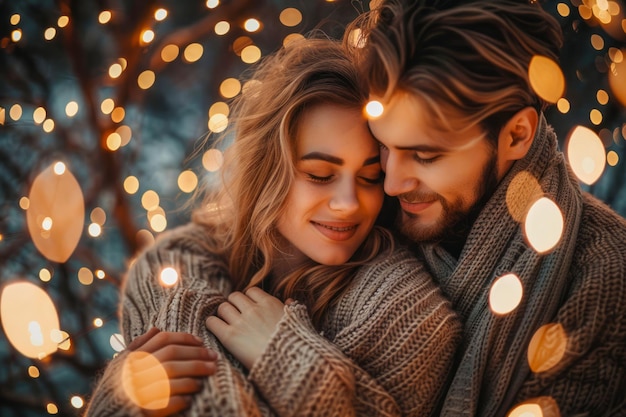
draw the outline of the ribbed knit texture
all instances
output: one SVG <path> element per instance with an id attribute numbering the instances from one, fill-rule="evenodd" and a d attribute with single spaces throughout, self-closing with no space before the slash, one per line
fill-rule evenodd
<path id="1" fill-rule="evenodd" d="M 195 396 L 192 406 L 183 415 L 196 416 L 398 416 L 429 416 L 436 406 L 450 373 L 462 330 L 460 321 L 423 266 L 406 249 L 401 249 L 362 268 L 338 303 L 326 313 L 321 334 L 314 329 L 305 307 L 297 303 L 287 308 L 266 350 L 253 366 L 248 375 L 204 327 L 205 318 L 216 311 L 218 305 L 231 290 L 225 264 L 206 249 L 207 231 L 200 226 L 188 225 L 167 235 L 153 248 L 138 258 L 130 269 L 122 297 L 121 326 L 125 340 L 130 341 L 154 325 L 162 330 L 191 332 L 204 338 L 206 345 L 221 353 L 217 373 L 207 378 L 200 393 Z M 140 410 L 129 401 L 119 387 L 122 362 L 127 353 L 123 352 L 109 363 L 95 390 L 89 405 L 87 416 L 140 416 Z M 161 269 L 170 265 L 179 271 L 180 282 L 171 288 L 162 288 L 157 281 Z"/>
<path id="2" fill-rule="evenodd" d="M 601 203 L 582 192 L 575 177 L 570 172 L 562 153 L 558 151 L 556 137 L 542 115 L 533 145 L 525 158 L 515 163 L 479 216 L 457 261 L 438 245 L 424 245 L 421 249 L 428 265 L 464 321 L 464 342 L 458 365 L 444 403 L 442 416 L 503 416 L 515 405 L 524 400 L 547 395 L 555 400 L 563 416 L 585 416 L 626 415 L 626 221 Z M 537 254 L 525 240 L 519 216 L 511 215 L 528 208 L 542 194 L 556 203 L 563 213 L 564 227 L 562 238 L 555 249 L 544 255 Z M 530 340 L 537 329 L 546 323 L 561 323 L 568 337 L 565 356 L 551 369 L 535 374 L 528 368 L 527 353 Z M 514 311 L 503 316 L 493 315 L 488 304 L 489 291 L 494 280 L 507 273 L 515 273 L 522 281 L 524 292 L 522 302 Z M 533 184 L 541 186 L 538 195 Z"/>

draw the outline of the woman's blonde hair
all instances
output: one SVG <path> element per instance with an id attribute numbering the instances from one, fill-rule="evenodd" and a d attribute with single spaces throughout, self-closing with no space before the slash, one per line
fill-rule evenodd
<path id="1" fill-rule="evenodd" d="M 361 110 L 366 101 L 367 93 L 359 78 L 357 70 L 338 42 L 323 38 L 303 40 L 290 44 L 267 58 L 257 67 L 242 93 L 233 103 L 230 118 L 234 140 L 225 150 L 221 188 L 206 198 L 202 209 L 195 212 L 193 218 L 195 222 L 210 226 L 222 248 L 214 248 L 227 258 L 235 289 L 241 290 L 261 284 L 271 271 L 275 255 L 281 238 L 276 229 L 277 220 L 285 211 L 285 200 L 294 179 L 297 132 L 301 115 L 313 106 L 327 103 Z M 326 308 L 347 286 L 357 267 L 371 260 L 383 250 L 391 247 L 392 240 L 388 231 L 376 227 L 349 262 L 341 266 L 326 266 L 311 262 L 279 280 L 272 293 L 282 299 L 293 298 L 306 304 L 314 323 L 318 325 Z"/>

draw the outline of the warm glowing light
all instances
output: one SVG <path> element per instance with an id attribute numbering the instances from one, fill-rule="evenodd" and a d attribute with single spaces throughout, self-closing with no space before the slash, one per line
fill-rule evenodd
<path id="1" fill-rule="evenodd" d="M 49 41 L 53 39 L 56 35 L 56 28 L 50 27 L 51 28 L 47 28 L 44 32 L 44 39 L 48 40 Z"/>
<path id="2" fill-rule="evenodd" d="M 12 25 L 16 25 L 20 22 L 21 18 L 22 17 L 18 14 L 12 14 L 10 18 L 10 22 Z"/>
<path id="3" fill-rule="evenodd" d="M 610 47 L 612 48 L 609 48 L 609 56 L 612 62 L 616 63 L 620 63 L 623 61 L 624 57 L 624 53 L 619 49 L 614 47 Z"/>
<path id="4" fill-rule="evenodd" d="M 226 21 L 220 21 L 215 25 L 214 30 L 217 35 L 224 35 L 229 32 L 230 28 L 230 24 Z"/>
<path id="5" fill-rule="evenodd" d="M 175 60 L 178 56 L 179 54 L 179 48 L 178 46 L 173 44 L 169 44 L 164 47 L 161 51 L 161 59 L 165 62 L 171 62 Z"/>
<path id="6" fill-rule="evenodd" d="M 141 248 L 153 245 L 155 241 L 154 235 L 148 230 L 144 229 L 142 229 L 137 232 L 136 237 L 137 246 Z"/>
<path id="7" fill-rule="evenodd" d="M 154 84 L 155 80 L 155 74 L 152 70 L 147 70 L 142 72 L 139 76 L 137 81 L 140 88 L 144 90 L 149 88 Z"/>
<path id="8" fill-rule="evenodd" d="M 156 10 L 154 14 L 155 20 L 159 21 L 163 21 L 166 17 L 167 19 L 168 12 L 167 10 L 163 8 L 160 8 Z"/>
<path id="9" fill-rule="evenodd" d="M 542 197 L 535 202 L 529 210 L 524 223 L 524 232 L 527 239 L 532 248 L 539 253 L 545 253 L 553 249 L 560 240 L 562 235 L 564 224 L 563 216 L 560 209 L 553 201 L 546 197 Z"/>
<path id="10" fill-rule="evenodd" d="M 565 78 L 558 64 L 550 58 L 543 56 L 536 55 L 531 60 L 528 71 L 529 79 L 531 86 L 538 95 L 545 100 L 552 103 L 556 103 L 563 95 L 565 88 Z"/>
<path id="11" fill-rule="evenodd" d="M 210 108 L 208 113 L 209 117 L 219 113 L 224 115 L 227 116 L 229 115 L 229 107 L 227 103 L 223 102 L 215 102 Z"/>
<path id="12" fill-rule="evenodd" d="M 167 226 L 167 221 L 166 217 L 162 214 L 156 214 L 150 218 L 150 227 L 156 232 L 161 232 L 165 230 Z"/>
<path id="13" fill-rule="evenodd" d="M 122 68 L 122 70 L 125 70 L 127 66 L 127 60 L 124 58 L 119 58 L 118 61 Z"/>
<path id="14" fill-rule="evenodd" d="M 66 171 L 66 165 L 62 162 L 59 161 L 59 162 L 54 163 L 53 168 L 54 173 L 57 175 L 63 175 Z"/>
<path id="15" fill-rule="evenodd" d="M 138 191 L 139 187 L 139 183 L 138 179 L 134 176 L 129 176 L 124 180 L 123 187 L 124 185 L 124 190 L 129 194 L 134 194 Z"/>
<path id="16" fill-rule="evenodd" d="M 109 342 L 113 350 L 117 352 L 119 352 L 123 351 L 126 347 L 122 335 L 118 333 L 116 333 L 111 335 Z"/>
<path id="17" fill-rule="evenodd" d="M 557 6 L 557 10 L 559 14 L 563 17 L 565 17 L 569 16 L 570 12 L 570 9 L 568 5 L 564 3 L 559 3 Z"/>
<path id="18" fill-rule="evenodd" d="M 615 166 L 618 164 L 619 160 L 619 155 L 614 151 L 609 151 L 607 154 L 607 163 L 611 166 Z"/>
<path id="19" fill-rule="evenodd" d="M 143 194 L 141 199 L 141 203 L 145 210 L 152 210 L 156 209 L 159 205 L 160 200 L 158 195 L 155 191 L 151 190 L 148 190 Z"/>
<path id="20" fill-rule="evenodd" d="M 58 27 L 62 28 L 68 25 L 69 23 L 69 17 L 67 16 L 60 16 L 57 21 L 57 23 Z"/>
<path id="21" fill-rule="evenodd" d="M 296 26 L 301 23 L 302 19 L 302 13 L 298 9 L 294 8 L 286 8 L 281 12 L 279 17 L 280 21 L 283 25 L 288 27 L 292 27 Z"/>
<path id="22" fill-rule="evenodd" d="M 503 315 L 508 313 L 517 308 L 522 299 L 523 293 L 523 287 L 519 278 L 514 274 L 507 274 L 496 279 L 491 287 L 489 295 L 489 304 L 492 311 L 496 314 Z"/>
<path id="23" fill-rule="evenodd" d="M 219 0 L 207 0 L 206 3 L 206 7 L 210 9 L 216 8 L 219 4 Z"/>
<path id="24" fill-rule="evenodd" d="M 110 134 L 109 134 L 106 139 L 106 148 L 112 151 L 118 150 L 121 145 L 121 137 L 118 133 L 114 132 Z"/>
<path id="25" fill-rule="evenodd" d="M 228 98 L 232 98 L 236 96 L 241 90 L 241 84 L 239 80 L 234 78 L 228 78 L 223 81 L 220 86 L 220 93 L 223 97 Z"/>
<path id="26" fill-rule="evenodd" d="M 77 409 L 79 409 L 83 407 L 84 405 L 84 401 L 80 396 L 74 395 L 76 396 L 72 396 L 70 402 L 73 407 Z"/>
<path id="27" fill-rule="evenodd" d="M 174 268 L 170 267 L 165 267 L 161 272 L 160 276 L 160 280 L 163 286 L 170 287 L 174 285 L 178 282 L 179 277 L 178 273 Z"/>
<path id="28" fill-rule="evenodd" d="M 218 113 L 212 116 L 211 116 L 208 122 L 208 127 L 212 132 L 217 133 L 224 131 L 228 125 L 228 118 L 224 114 Z"/>
<path id="29" fill-rule="evenodd" d="M 202 45 L 198 43 L 192 43 L 186 47 L 183 53 L 183 56 L 186 61 L 190 63 L 198 61 L 202 57 L 204 50 Z"/>
<path id="30" fill-rule="evenodd" d="M 46 119 L 43 123 L 42 127 L 45 132 L 49 133 L 53 130 L 55 125 L 53 120 L 51 119 Z"/>
<path id="31" fill-rule="evenodd" d="M 101 235 L 102 231 L 101 225 L 100 225 L 96 223 L 91 223 L 88 227 L 88 232 L 90 236 L 94 237 L 98 237 Z"/>
<path id="32" fill-rule="evenodd" d="M 573 171 L 582 182 L 589 185 L 597 181 L 604 171 L 606 159 L 605 149 L 601 139 L 595 132 L 588 128 L 581 126 L 577 126 L 572 132 L 567 140 L 567 157 Z"/>
<path id="33" fill-rule="evenodd" d="M 115 131 L 120 137 L 121 142 L 120 145 L 122 147 L 126 145 L 130 142 L 132 135 L 132 131 L 130 127 L 125 125 L 120 125 Z"/>
<path id="34" fill-rule="evenodd" d="M 604 105 L 606 105 L 607 104 L 609 100 L 609 96 L 607 92 L 606 91 L 601 89 L 597 91 L 596 98 L 599 104 Z"/>
<path id="35" fill-rule="evenodd" d="M 90 216 L 90 220 L 95 223 L 102 225 L 106 222 L 106 215 L 105 211 L 101 208 L 100 207 L 96 207 L 91 211 Z"/>
<path id="36" fill-rule="evenodd" d="M 37 124 L 41 124 L 45 119 L 47 114 L 46 109 L 42 107 L 37 107 L 33 112 L 33 121 Z"/>
<path id="37" fill-rule="evenodd" d="M 155 37 L 155 34 L 153 30 L 149 29 L 142 31 L 140 38 L 141 43 L 146 44 L 147 44 L 153 41 Z"/>
<path id="38" fill-rule="evenodd" d="M 51 330 L 59 330 L 59 321 L 56 309 L 48 294 L 42 289 L 27 281 L 12 281 L 4 287 L 0 299 L 0 316 L 5 334 L 11 345 L 23 355 L 30 358 L 42 358 L 56 351 L 58 346 L 49 337 Z"/>
<path id="39" fill-rule="evenodd" d="M 246 36 L 241 36 L 234 40 L 233 43 L 232 48 L 234 53 L 239 56 L 241 55 L 241 52 L 245 47 L 253 44 L 253 40 L 250 37 Z"/>
<path id="40" fill-rule="evenodd" d="M 541 326 L 534 334 L 530 342 L 528 350 L 528 362 L 531 370 L 536 373 L 544 372 L 550 370 L 560 362 L 564 355 L 567 347 L 567 336 L 563 327 L 560 323 L 552 323 Z"/>
<path id="41" fill-rule="evenodd" d="M 113 99 L 109 98 L 105 99 L 101 102 L 101 110 L 103 114 L 110 114 L 113 110 L 115 106 Z"/>
<path id="42" fill-rule="evenodd" d="M 42 229 L 47 231 L 51 230 L 53 223 L 52 219 L 49 217 L 45 217 L 42 222 L 41 227 Z"/>
<path id="43" fill-rule="evenodd" d="M 198 179 L 196 175 L 193 171 L 185 170 L 179 175 L 177 183 L 181 191 L 188 193 L 192 192 L 196 188 L 198 183 Z"/>
<path id="44" fill-rule="evenodd" d="M 21 118 L 22 114 L 22 108 L 19 104 L 15 104 L 10 108 L 9 112 L 9 116 L 15 121 L 19 120 Z"/>
<path id="45" fill-rule="evenodd" d="M 614 95 L 621 104 L 621 105 L 626 107 L 626 60 L 620 59 L 618 63 L 616 59 L 611 65 L 608 73 L 609 85 Z M 623 56 L 625 52 L 622 50 L 622 54 L 619 56 Z"/>
<path id="46" fill-rule="evenodd" d="M 376 118 L 380 117 L 383 113 L 384 112 L 384 108 L 383 104 L 379 101 L 375 100 L 371 100 L 366 104 L 365 109 L 366 116 L 369 118 Z"/>
<path id="47" fill-rule="evenodd" d="M 361 48 L 365 46 L 367 40 L 365 36 L 362 35 L 362 33 L 361 29 L 356 28 L 358 29 L 354 29 L 348 34 L 348 39 L 351 45 L 356 48 Z"/>
<path id="48" fill-rule="evenodd" d="M 71 101 L 69 102 L 68 102 L 65 108 L 65 112 L 68 117 L 73 117 L 77 114 L 79 107 L 78 108 L 78 103 L 75 101 Z"/>
<path id="49" fill-rule="evenodd" d="M 595 125 L 599 125 L 602 121 L 603 117 L 601 112 L 600 111 L 596 109 L 592 109 L 590 112 L 590 121 Z"/>
<path id="50" fill-rule="evenodd" d="M 105 11 L 107 10 L 103 11 L 99 14 L 98 19 L 99 23 L 104 24 L 108 23 L 111 20 L 112 14 L 110 11 Z"/>
<path id="51" fill-rule="evenodd" d="M 113 63 L 109 68 L 108 72 L 110 77 L 115 79 L 119 77 L 123 71 L 121 64 L 117 63 Z"/>
<path id="52" fill-rule="evenodd" d="M 99 279 L 104 279 L 106 275 L 104 271 L 100 269 L 98 269 L 94 271 L 95 276 Z"/>
<path id="53" fill-rule="evenodd" d="M 543 413 L 541 408 L 538 404 L 530 403 L 525 403 L 527 404 L 522 404 L 515 407 L 506 417 L 543 417 Z"/>
<path id="54" fill-rule="evenodd" d="M 24 210 L 28 210 L 28 209 L 30 206 L 30 199 L 29 201 L 28 197 L 21 197 L 19 201 L 19 206 Z"/>
<path id="55" fill-rule="evenodd" d="M 102 319 L 100 318 L 95 318 L 93 321 L 93 325 L 98 328 L 103 326 L 102 325 L 104 324 Z"/>
<path id="56" fill-rule="evenodd" d="M 0 126 L 5 125 L 6 111 L 4 107 L 0 107 Z"/>
<path id="57" fill-rule="evenodd" d="M 261 51 L 258 47 L 254 45 L 252 45 L 245 47 L 241 52 L 241 58 L 244 63 L 251 64 L 257 62 L 261 57 Z"/>
<path id="58" fill-rule="evenodd" d="M 256 19 L 252 18 L 248 19 L 244 22 L 244 27 L 246 31 L 251 32 L 255 32 L 259 30 L 261 26 L 260 22 Z"/>
<path id="59" fill-rule="evenodd" d="M 13 42 L 17 42 L 21 40 L 22 38 L 22 33 L 21 29 L 16 29 L 11 32 L 11 38 Z"/>
<path id="60" fill-rule="evenodd" d="M 58 412 L 58 407 L 53 403 L 48 403 L 46 407 L 48 413 L 52 415 L 57 414 Z"/>
<path id="61" fill-rule="evenodd" d="M 47 269 L 46 268 L 42 268 L 39 272 L 39 277 L 42 282 L 48 282 L 51 280 L 52 276 L 51 272 Z"/>
<path id="62" fill-rule="evenodd" d="M 282 43 L 284 47 L 288 46 L 292 43 L 296 41 L 303 40 L 304 38 L 305 37 L 301 34 L 297 33 L 293 33 L 288 35 L 284 38 Z"/>
<path id="63" fill-rule="evenodd" d="M 91 285 L 93 282 L 93 274 L 91 270 L 85 267 L 81 267 L 78 272 L 77 276 L 80 283 L 84 285 Z"/>
<path id="64" fill-rule="evenodd" d="M 217 149 L 209 149 L 203 154 L 202 161 L 203 166 L 207 171 L 212 172 L 218 171 L 221 167 L 223 163 L 223 155 L 221 151 Z"/>
<path id="65" fill-rule="evenodd" d="M 128 354 L 123 365 L 121 379 L 123 389 L 129 399 L 138 406 L 144 409 L 152 410 L 165 408 L 169 402 L 170 392 L 170 384 L 166 370 L 156 358 L 147 352 L 139 351 L 133 351 Z"/>
<path id="66" fill-rule="evenodd" d="M 115 107 L 111 113 L 111 117 L 112 121 L 116 123 L 120 123 L 124 118 L 125 116 L 125 112 L 124 108 L 120 107 Z"/>
<path id="67" fill-rule="evenodd" d="M 29 366 L 28 371 L 29 376 L 33 378 L 37 378 L 40 376 L 40 372 L 38 368 L 35 366 L 31 366 L 33 365 Z"/>
<path id="68" fill-rule="evenodd" d="M 604 40 L 601 36 L 597 34 L 593 34 L 590 38 L 591 44 L 595 50 L 601 50 L 603 49 L 605 44 Z"/>
<path id="69" fill-rule="evenodd" d="M 64 331 L 60 330 L 52 330 L 50 336 L 51 340 L 57 343 L 57 348 L 68 351 L 71 347 L 71 340 L 68 333 Z"/>
<path id="70" fill-rule="evenodd" d="M 52 164 L 38 175 L 33 182 L 29 195 L 30 206 L 27 211 L 27 223 L 30 236 L 38 250 L 48 259 L 57 262 L 63 263 L 69 258 L 77 245 L 83 230 L 84 208 L 83 194 L 79 184 L 70 171 L 66 169 L 61 175 L 54 171 L 60 167 L 56 164 Z M 50 218 L 50 226 L 54 225 L 42 233 L 42 223 L 46 218 Z"/>

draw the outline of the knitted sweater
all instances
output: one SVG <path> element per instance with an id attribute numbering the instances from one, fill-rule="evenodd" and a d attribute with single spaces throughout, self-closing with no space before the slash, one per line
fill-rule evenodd
<path id="1" fill-rule="evenodd" d="M 442 389 L 448 379 L 455 351 L 460 340 L 461 328 L 460 321 L 423 266 L 406 249 L 400 249 L 361 268 L 340 300 L 325 314 L 321 334 L 315 330 L 303 305 L 288 306 L 265 351 L 248 374 L 206 329 L 204 323 L 231 290 L 226 264 L 206 248 L 208 232 L 200 226 L 188 225 L 170 233 L 134 261 L 127 276 L 121 301 L 121 330 L 127 343 L 154 325 L 162 330 L 190 332 L 203 338 L 206 345 L 221 353 L 217 373 L 204 380 L 201 392 L 195 395 L 191 407 L 184 414 L 191 416 L 251 416 L 268 415 L 293 416 L 429 416 L 441 398 Z M 124 351 L 110 361 L 93 394 L 87 412 L 87 416 L 140 416 L 140 409 L 131 403 L 120 388 L 121 367 L 128 352 Z M 179 282 L 171 288 L 164 288 L 157 283 L 160 270 L 169 266 L 179 271 Z"/>
<path id="2" fill-rule="evenodd" d="M 428 266 L 464 321 L 464 340 L 454 374 L 443 405 L 442 416 L 502 416 L 521 403 L 529 401 L 541 407 L 543 416 L 626 416 L 626 221 L 598 200 L 582 192 L 557 145 L 556 136 L 542 116 L 532 147 L 525 158 L 515 163 L 477 219 L 458 260 L 437 245 L 421 245 L 421 251 Z M 538 197 L 548 198 L 557 204 L 563 216 L 564 226 L 560 240 L 554 250 L 539 254 L 528 244 L 523 227 L 524 214 Z M 503 315 L 491 313 L 488 300 L 493 281 L 508 273 L 517 274 L 523 286 L 523 299 L 515 310 Z M 546 325 L 551 329 L 540 338 L 533 336 Z M 530 367 L 529 355 L 535 365 Z"/>

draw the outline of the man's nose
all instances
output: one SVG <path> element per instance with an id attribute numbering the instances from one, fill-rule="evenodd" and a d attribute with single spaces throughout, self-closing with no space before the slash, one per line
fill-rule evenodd
<path id="1" fill-rule="evenodd" d="M 384 183 L 384 189 L 386 194 L 392 196 L 397 196 L 411 191 L 417 188 L 419 184 L 419 181 L 412 168 L 405 160 L 404 156 L 394 152 L 389 152 L 384 161 L 385 178 Z"/>

